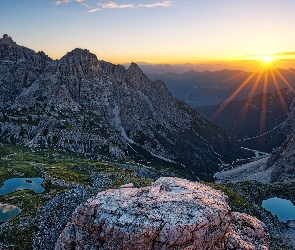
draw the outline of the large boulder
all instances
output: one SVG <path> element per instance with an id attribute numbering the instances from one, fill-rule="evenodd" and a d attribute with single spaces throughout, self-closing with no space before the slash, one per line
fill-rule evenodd
<path id="1" fill-rule="evenodd" d="M 95 197 L 91 198 L 77 208 L 74 213 L 72 219 L 61 234 L 54 249 L 92 249 L 109 250 L 138 249 L 142 250 L 155 249 L 253 249 L 268 249 L 268 234 L 265 225 L 257 219 L 245 214 L 232 213 L 227 201 L 227 197 L 221 192 L 199 183 L 177 178 L 163 177 L 154 182 L 151 186 L 143 188 L 133 188 L 132 184 L 126 185 L 116 190 L 108 190 L 100 193 Z"/>

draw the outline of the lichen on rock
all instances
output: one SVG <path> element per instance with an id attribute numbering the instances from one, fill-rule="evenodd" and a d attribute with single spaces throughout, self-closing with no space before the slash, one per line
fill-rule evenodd
<path id="1" fill-rule="evenodd" d="M 177 178 L 167 177 L 162 177 L 148 187 L 140 188 L 134 188 L 129 184 L 115 190 L 109 190 L 98 193 L 96 197 L 91 198 L 77 208 L 73 214 L 72 220 L 61 234 L 54 249 L 96 249 L 105 250 L 114 249 L 118 250 L 129 249 L 139 249 L 143 250 L 156 249 L 249 249 L 268 249 L 268 234 L 265 225 L 255 218 L 245 214 L 232 213 L 227 201 L 227 197 L 221 192 L 199 183 Z"/>

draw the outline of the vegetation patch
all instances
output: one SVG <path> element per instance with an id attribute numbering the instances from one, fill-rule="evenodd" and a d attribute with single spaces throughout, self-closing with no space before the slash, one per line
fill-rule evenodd
<path id="1" fill-rule="evenodd" d="M 232 210 L 238 212 L 242 213 L 246 213 L 258 218 L 258 219 L 262 219 L 259 212 L 248 199 L 238 193 L 232 189 L 228 187 L 219 184 L 209 183 L 204 183 L 209 186 L 210 186 L 215 189 L 222 191 L 224 194 L 228 196 L 228 203 Z"/>
<path id="2" fill-rule="evenodd" d="M 38 227 L 38 218 L 42 214 L 44 205 L 54 197 L 62 192 L 78 185 L 84 185 L 89 191 L 89 197 L 104 189 L 117 188 L 123 184 L 132 183 L 136 186 L 148 186 L 153 180 L 153 179 L 139 175 L 138 170 L 143 166 L 123 162 L 116 164 L 107 162 L 95 161 L 71 154 L 53 151 L 45 149 L 33 149 L 1 142 L 0 145 L 0 185 L 3 185 L 4 181 L 11 178 L 17 178 L 46 177 L 42 184 L 46 188 L 43 193 L 37 194 L 30 190 L 23 190 L 0 196 L 0 203 L 5 203 L 15 205 L 21 209 L 21 213 L 17 216 L 4 223 L 0 223 L 0 242 L 5 245 L 5 249 L 32 249 L 33 241 L 33 236 Z M 102 177 L 107 181 L 101 181 Z M 63 206 L 60 207 L 62 213 Z"/>

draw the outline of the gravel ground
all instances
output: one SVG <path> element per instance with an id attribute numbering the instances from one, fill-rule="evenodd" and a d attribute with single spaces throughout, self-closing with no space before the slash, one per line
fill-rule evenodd
<path id="1" fill-rule="evenodd" d="M 266 169 L 266 164 L 269 157 L 269 156 L 261 158 L 260 159 L 240 166 L 226 171 L 219 172 L 215 173 L 216 183 L 222 184 L 232 182 L 230 183 L 241 182 L 251 180 L 255 180 L 262 183 L 269 183 L 270 181 L 270 177 L 271 173 L 273 170 L 273 168 L 270 168 Z"/>

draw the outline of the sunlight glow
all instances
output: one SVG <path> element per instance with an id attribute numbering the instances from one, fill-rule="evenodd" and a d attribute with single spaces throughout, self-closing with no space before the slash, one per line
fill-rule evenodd
<path id="1" fill-rule="evenodd" d="M 283 96 L 281 90 L 283 87 L 287 88 L 294 93 L 295 91 L 292 86 L 285 77 L 278 69 L 278 62 L 273 58 L 269 56 L 264 56 L 266 57 L 261 57 L 261 60 L 257 60 L 256 68 L 252 74 L 240 84 L 240 86 L 230 95 L 226 101 L 219 106 L 219 107 L 209 119 L 214 120 L 226 108 L 230 101 L 234 100 L 237 95 L 248 85 L 250 89 L 248 97 L 252 97 L 259 86 L 262 87 L 262 94 L 263 92 L 261 103 L 260 128 L 260 135 L 263 135 L 265 132 L 266 124 L 267 102 L 267 93 L 270 86 L 275 87 L 279 97 L 281 106 L 285 113 L 289 113 L 289 110 Z M 248 99 L 244 107 L 240 111 L 237 118 L 237 123 L 234 128 L 234 130 L 238 128 L 239 124 L 245 119 L 248 109 L 250 105 L 251 99 Z M 232 79 L 237 77 L 245 72 L 239 72 L 238 74 L 232 77 L 223 83 L 226 83 Z M 288 72 L 295 74 L 295 70 L 289 68 Z M 259 140 L 260 142 L 266 138 L 260 137 Z M 255 82 L 251 81 L 251 79 L 255 79 Z"/>
<path id="2" fill-rule="evenodd" d="M 274 60 L 273 59 L 273 58 L 269 56 L 265 56 L 261 59 L 265 62 L 263 63 L 268 63 Z"/>

